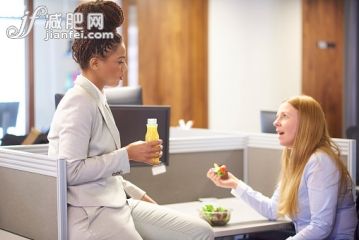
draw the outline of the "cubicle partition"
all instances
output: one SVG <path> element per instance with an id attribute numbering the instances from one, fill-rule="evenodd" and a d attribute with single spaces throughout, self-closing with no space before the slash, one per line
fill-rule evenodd
<path id="1" fill-rule="evenodd" d="M 282 147 L 278 143 L 277 135 L 271 134 L 261 134 L 230 132 L 221 132 L 202 129 L 185 130 L 172 128 L 170 132 L 170 161 L 165 173 L 158 175 L 152 175 L 152 168 L 140 166 L 131 168 L 131 172 L 123 176 L 142 188 L 160 204 L 166 204 L 195 201 L 199 198 L 213 197 L 222 198 L 231 196 L 229 190 L 218 188 L 206 178 L 206 173 L 213 163 L 226 164 L 231 172 L 248 183 L 255 189 L 260 191 L 269 196 L 271 195 L 277 182 L 280 169 L 280 160 Z M 52 159 L 47 156 L 47 145 L 34 145 L 30 146 L 22 146 L 0 147 L 0 228 L 31 239 L 42 240 L 57 239 L 62 240 L 66 239 L 67 229 L 66 202 L 66 182 L 65 161 Z M 349 171 L 355 183 L 355 163 L 355 140 L 339 139 L 334 139 L 340 148 Z"/>
<path id="2" fill-rule="evenodd" d="M 229 132 L 214 131 L 201 129 L 184 130 L 176 128 L 172 128 L 170 134 L 170 162 L 166 173 L 156 176 L 152 176 L 152 172 L 150 167 L 140 167 L 132 168 L 130 173 L 124 176 L 127 179 L 144 189 L 161 204 L 168 204 L 182 202 L 195 201 L 201 198 L 211 197 L 222 198 L 232 196 L 229 190 L 216 187 L 206 176 L 208 169 L 213 166 L 213 163 L 226 164 L 229 170 L 235 175 L 246 182 L 256 190 L 262 192 L 264 195 L 271 196 L 277 184 L 280 170 L 282 147 L 279 143 L 277 134 L 255 133 Z M 335 143 L 339 146 L 343 160 L 347 166 L 355 184 L 356 169 L 355 148 L 355 140 L 343 139 L 334 139 Z"/>
<path id="3" fill-rule="evenodd" d="M 22 236 L 29 239 L 44 240 L 54 239 L 65 240 L 66 238 L 67 217 L 66 212 L 66 193 L 65 162 L 50 158 L 46 155 L 47 151 L 47 145 L 35 145 L 33 146 L 22 146 L 4 147 L 0 148 L 0 229 Z"/>
<path id="4" fill-rule="evenodd" d="M 220 132 L 215 132 L 203 129 L 199 129 L 185 130 L 177 128 L 170 128 L 170 151 L 169 164 L 166 173 L 154 176 L 152 174 L 151 167 L 138 167 L 132 168 L 130 173 L 125 175 L 124 177 L 142 188 L 160 204 L 168 204 L 182 202 L 195 201 L 199 198 L 213 197 L 214 196 L 220 198 L 231 196 L 228 190 L 216 187 L 206 176 L 208 170 L 213 167 L 213 163 L 226 164 L 233 173 L 242 178 L 243 174 L 244 148 L 246 144 L 246 140 L 245 135 Z"/>
<path id="5" fill-rule="evenodd" d="M 282 147 L 279 143 L 278 138 L 276 134 L 252 134 L 254 133 L 248 135 L 248 141 L 245 152 L 244 163 L 244 181 L 248 183 L 252 187 L 270 198 L 278 182 L 280 171 Z M 341 153 L 341 157 L 345 164 L 355 184 L 356 180 L 356 144 L 355 140 L 333 138 L 334 142 L 338 145 Z"/>

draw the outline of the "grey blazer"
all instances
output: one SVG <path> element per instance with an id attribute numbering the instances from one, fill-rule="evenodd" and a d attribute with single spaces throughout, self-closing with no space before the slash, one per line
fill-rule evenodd
<path id="1" fill-rule="evenodd" d="M 71 206 L 92 207 L 98 206 L 117 207 L 122 207 L 126 202 L 126 193 L 135 199 L 139 199 L 146 193 L 131 183 L 123 179 L 120 174 L 129 172 L 130 168 L 128 156 L 126 149 L 121 147 L 120 136 L 112 115 L 104 98 L 96 87 L 87 79 L 80 74 L 75 81 L 75 86 L 69 90 L 61 101 L 54 115 L 48 137 L 49 141 L 49 147 L 48 154 L 66 162 L 67 166 L 68 202 Z"/>

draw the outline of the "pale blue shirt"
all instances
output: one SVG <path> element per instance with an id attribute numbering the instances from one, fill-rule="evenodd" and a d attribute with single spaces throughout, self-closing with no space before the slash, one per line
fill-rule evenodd
<path id="1" fill-rule="evenodd" d="M 315 240 L 324 239 L 347 240 L 354 239 L 354 234 L 357 223 L 357 219 L 352 190 L 348 188 L 344 194 L 339 195 L 340 174 L 335 164 L 328 155 L 322 152 L 316 152 L 310 158 L 304 169 L 299 188 L 298 201 L 298 214 L 292 220 L 295 226 L 296 231 L 296 235 L 287 239 L 298 240 Z M 272 197 L 269 198 L 254 190 L 241 181 L 237 188 L 232 190 L 233 195 L 240 198 L 246 202 L 253 208 L 268 219 L 273 220 L 278 218 L 277 209 L 279 198 L 279 186 L 275 191 Z"/>

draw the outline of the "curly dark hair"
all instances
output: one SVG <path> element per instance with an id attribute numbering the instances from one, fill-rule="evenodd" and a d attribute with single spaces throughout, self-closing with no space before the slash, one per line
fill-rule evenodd
<path id="1" fill-rule="evenodd" d="M 80 5 L 75 9 L 74 13 L 83 13 L 83 22 L 77 26 L 81 27 L 81 32 L 83 32 L 85 37 L 88 33 L 105 32 L 109 32 L 113 34 L 113 38 L 103 39 L 79 38 L 75 38 L 72 47 L 72 55 L 74 60 L 80 65 L 81 69 L 87 69 L 90 59 L 95 56 L 99 56 L 104 58 L 115 49 L 118 45 L 122 43 L 122 36 L 118 33 L 117 33 L 116 29 L 121 26 L 124 20 L 123 12 L 120 6 L 115 3 L 111 1 L 107 1 L 97 0 L 98 1 L 84 3 Z M 103 16 L 103 29 L 99 29 L 93 25 L 90 30 L 87 27 L 87 17 L 89 13 L 101 13 Z"/>

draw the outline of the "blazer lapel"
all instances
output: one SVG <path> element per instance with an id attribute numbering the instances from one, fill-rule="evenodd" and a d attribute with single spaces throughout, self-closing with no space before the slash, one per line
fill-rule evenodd
<path id="1" fill-rule="evenodd" d="M 97 90 L 87 81 L 90 81 L 86 79 L 81 75 L 79 75 L 76 80 L 76 84 L 83 88 L 92 98 L 94 98 L 99 109 L 111 134 L 116 145 L 117 149 L 121 148 L 120 137 L 120 135 L 116 125 L 110 109 L 107 104 L 107 108 L 105 105 L 101 100 L 100 96 L 98 94 Z"/>
<path id="2" fill-rule="evenodd" d="M 117 149 L 121 148 L 120 138 L 120 134 L 113 118 L 112 113 L 108 105 L 106 106 L 103 104 L 102 103 L 100 107 L 98 104 L 100 110 L 110 131 L 112 136 L 115 141 Z"/>

